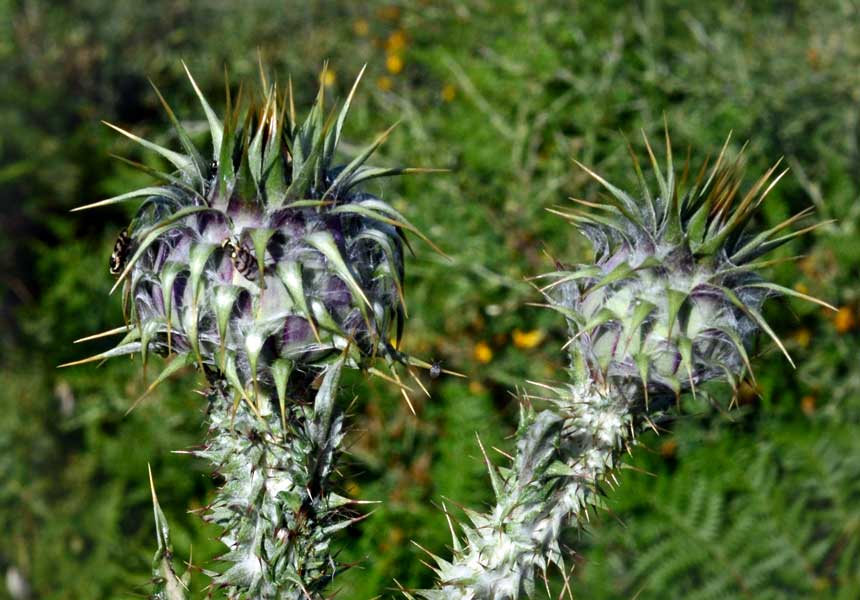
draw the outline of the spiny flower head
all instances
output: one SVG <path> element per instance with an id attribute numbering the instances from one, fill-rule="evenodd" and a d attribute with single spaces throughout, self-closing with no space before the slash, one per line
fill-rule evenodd
<path id="1" fill-rule="evenodd" d="M 262 100 L 245 102 L 241 90 L 236 98 L 227 97 L 226 117 L 219 118 L 188 72 L 209 126 L 211 155 L 201 151 L 156 89 L 183 151 L 165 148 L 112 125 L 116 130 L 166 159 L 174 169 L 165 173 L 146 168 L 162 185 L 140 189 L 76 209 L 86 209 L 144 198 L 130 226 L 120 235 L 110 265 L 124 291 L 124 305 L 129 307 L 130 330 L 117 347 L 92 359 L 139 352 L 177 355 L 165 374 L 192 363 L 227 382 L 245 398 L 265 387 L 283 396 L 291 372 L 325 364 L 346 351 L 354 366 L 373 356 L 399 357 L 390 340 L 399 340 L 405 315 L 403 249 L 406 230 L 427 239 L 388 203 L 360 189 L 369 180 L 421 169 L 379 168 L 365 163 L 391 132 L 390 128 L 347 164 L 336 165 L 335 156 L 344 124 L 360 75 L 341 108 L 325 115 L 324 84 L 305 122 L 297 123 L 291 85 L 284 93 L 264 79 Z"/>
<path id="2" fill-rule="evenodd" d="M 725 155 L 729 139 L 710 170 L 707 159 L 695 177 L 690 176 L 689 159 L 680 178 L 675 175 L 670 138 L 666 133 L 666 169 L 664 174 L 646 138 L 645 142 L 658 189 L 651 191 L 632 149 L 633 165 L 641 187 L 641 198 L 636 198 L 580 164 L 608 193 L 603 204 L 575 200 L 589 210 L 553 210 L 573 223 L 592 243 L 595 256 L 593 263 L 562 269 L 544 276 L 554 280 L 542 289 L 552 306 L 566 316 L 573 336 L 568 343 L 575 377 L 605 383 L 634 400 L 671 399 L 710 380 L 725 379 L 735 387 L 749 365 L 748 349 L 757 330 L 765 330 L 785 353 L 785 349 L 760 312 L 765 299 L 776 294 L 792 295 L 823 304 L 815 299 L 761 278 L 760 269 L 772 261 L 761 260 L 765 254 L 815 226 L 793 232 L 789 227 L 809 214 L 806 210 L 759 234 L 746 230 L 753 215 L 786 170 L 775 176 L 778 163 L 761 176 L 746 192 L 740 193 L 743 178 L 742 153 L 731 163 Z"/>

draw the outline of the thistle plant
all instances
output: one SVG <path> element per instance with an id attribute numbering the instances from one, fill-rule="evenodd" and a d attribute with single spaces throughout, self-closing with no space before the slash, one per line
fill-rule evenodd
<path id="1" fill-rule="evenodd" d="M 530 398 L 524 397 L 514 459 L 508 468 L 495 468 L 485 456 L 497 502 L 487 513 L 467 512 L 470 522 L 462 525 L 462 540 L 452 529 L 453 557 L 449 560 L 437 557 L 438 587 L 417 593 L 426 599 L 510 600 L 534 594 L 536 582 L 553 564 L 566 574 L 560 536 L 564 529 L 587 521 L 589 510 L 600 506 L 603 484 L 612 486 L 622 453 L 635 445 L 637 432 L 664 414 L 685 392 L 704 394 L 703 384 L 712 381 L 727 381 L 735 390 L 746 373 L 752 376 L 748 352 L 758 331 L 765 331 L 788 357 L 784 347 L 760 312 L 767 298 L 782 294 L 832 306 L 762 278 L 761 269 L 771 263 L 762 256 L 815 226 L 795 231 L 790 227 L 809 213 L 805 211 L 760 234 L 749 229 L 751 218 L 785 171 L 775 176 L 776 165 L 759 178 L 746 193 L 739 193 L 743 177 L 742 156 L 728 162 L 725 146 L 710 170 L 706 160 L 694 178 L 688 161 L 680 178 L 675 177 L 670 138 L 666 134 L 666 165 L 662 169 L 646 139 L 646 146 L 657 189 L 652 191 L 634 154 L 633 167 L 640 185 L 640 197 L 634 197 L 582 166 L 607 192 L 604 202 L 574 201 L 588 210 L 553 210 L 579 229 L 592 242 L 594 262 L 559 269 L 541 277 L 549 282 L 541 289 L 550 307 L 565 316 L 571 335 L 565 346 L 570 357 L 569 382 L 538 386 L 547 409 L 536 411 Z"/>
<path id="2" fill-rule="evenodd" d="M 297 123 L 291 84 L 285 93 L 262 77 L 262 100 L 245 102 L 242 93 L 227 99 L 226 117 L 220 119 L 188 73 L 209 127 L 211 155 L 201 151 L 156 88 L 182 149 L 170 150 L 112 125 L 114 129 L 169 161 L 173 171 L 161 172 L 142 166 L 161 183 L 81 207 L 79 211 L 144 198 L 128 228 L 120 234 L 110 263 L 129 323 L 105 334 L 125 334 L 115 348 L 73 364 L 139 353 L 145 369 L 150 354 L 172 357 L 149 389 L 184 367 L 193 366 L 206 374 L 209 434 L 205 445 L 191 453 L 208 460 L 224 482 L 205 517 L 223 527 L 227 569 L 211 576 L 230 598 L 318 598 L 338 567 L 328 548 L 332 534 L 352 522 L 343 510 L 351 501 L 332 493 L 330 481 L 343 439 L 343 417 L 335 399 L 343 367 L 366 369 L 400 383 L 395 364 L 430 366 L 397 351 L 406 313 L 403 288 L 405 231 L 427 239 L 389 204 L 361 189 L 367 181 L 420 169 L 378 168 L 365 163 L 392 130 L 388 130 L 344 166 L 333 161 L 360 75 L 341 108 L 326 115 L 323 84 L 305 121 Z M 378 357 L 392 370 L 388 377 L 371 365 Z"/>
<path id="3" fill-rule="evenodd" d="M 152 581 L 154 592 L 151 596 L 154 600 L 185 600 L 191 573 L 190 567 L 181 577 L 177 575 L 174 564 L 168 523 L 158 501 L 151 468 L 148 468 L 155 526 L 156 530 L 157 547 L 152 562 Z"/>

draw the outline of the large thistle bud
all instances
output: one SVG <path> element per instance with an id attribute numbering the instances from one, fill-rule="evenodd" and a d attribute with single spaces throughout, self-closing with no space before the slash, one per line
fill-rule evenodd
<path id="1" fill-rule="evenodd" d="M 485 454 L 497 503 L 486 513 L 468 512 L 470 523 L 462 525 L 462 540 L 453 532 L 451 561 L 436 557 L 438 587 L 417 593 L 428 600 L 509 600 L 535 596 L 536 582 L 553 564 L 566 572 L 560 537 L 566 527 L 579 525 L 600 502 L 603 484 L 611 485 L 623 451 L 634 446 L 637 431 L 672 399 L 710 380 L 725 380 L 735 386 L 749 367 L 748 348 L 759 330 L 767 332 L 784 352 L 783 346 L 759 312 L 770 295 L 786 294 L 829 305 L 761 278 L 762 256 L 811 228 L 792 231 L 790 226 L 808 214 L 807 210 L 761 233 L 747 230 L 751 217 L 781 176 L 774 166 L 741 195 L 741 159 L 727 162 L 724 148 L 710 170 L 706 162 L 690 183 L 689 166 L 676 179 L 668 133 L 665 175 L 646 140 L 657 189 L 651 190 L 634 155 L 634 168 L 642 188 L 637 199 L 583 166 L 609 193 L 605 203 L 576 201 L 590 210 L 555 210 L 579 228 L 594 245 L 595 261 L 544 275 L 552 281 L 542 289 L 551 307 L 563 314 L 569 323 L 572 383 L 540 385 L 540 401 L 547 408 L 537 413 L 530 398 L 524 397 L 515 455 L 509 468 L 496 469 Z"/>
<path id="2" fill-rule="evenodd" d="M 164 185 L 140 189 L 76 209 L 80 210 L 145 198 L 130 226 L 120 235 L 110 265 L 129 302 L 131 330 L 110 355 L 133 353 L 177 354 L 174 367 L 193 363 L 226 381 L 245 398 L 258 394 L 261 386 L 282 393 L 291 372 L 327 362 L 346 349 L 354 365 L 374 355 L 395 356 L 392 340 L 400 338 L 405 310 L 402 286 L 404 230 L 422 236 L 396 209 L 360 188 L 368 180 L 417 170 L 373 167 L 364 164 L 389 134 L 390 128 L 346 165 L 334 165 L 336 149 L 358 80 L 341 108 L 325 116 L 323 85 L 305 122 L 297 124 L 290 86 L 285 94 L 263 80 L 265 90 L 261 102 L 229 101 L 224 121 L 217 116 L 189 74 L 210 128 L 211 155 L 200 151 L 163 98 L 158 94 L 182 147 L 182 153 L 167 149 L 112 125 L 114 129 L 165 158 L 176 169 L 170 173 L 152 172 Z"/>
<path id="3" fill-rule="evenodd" d="M 364 164 L 389 134 L 390 128 L 346 165 L 333 162 L 358 79 L 340 109 L 325 115 L 323 85 L 306 120 L 297 124 L 291 86 L 284 94 L 264 80 L 262 101 L 248 103 L 228 97 L 224 120 L 218 117 L 188 73 L 208 123 L 212 149 L 207 158 L 158 93 L 182 147 L 181 153 L 146 141 L 115 126 L 111 127 L 166 159 L 175 168 L 169 174 L 146 169 L 163 183 L 78 208 L 86 209 L 144 198 L 130 226 L 120 234 L 109 265 L 123 291 L 129 325 L 105 333 L 127 333 L 114 349 L 73 364 L 133 353 L 175 356 L 150 387 L 192 363 L 208 376 L 207 444 L 191 453 L 209 460 L 224 481 L 205 517 L 223 527 L 227 569 L 211 574 L 216 585 L 224 587 L 229 598 L 320 598 L 339 567 L 329 548 L 331 536 L 352 521 L 343 508 L 352 502 L 331 492 L 329 480 L 335 470 L 343 434 L 343 415 L 335 400 L 343 367 L 366 368 L 375 356 L 387 359 L 394 381 L 399 382 L 394 362 L 430 367 L 397 351 L 406 311 L 403 290 L 405 233 L 409 231 L 429 242 L 395 208 L 360 188 L 368 181 L 419 169 L 379 168 Z"/>

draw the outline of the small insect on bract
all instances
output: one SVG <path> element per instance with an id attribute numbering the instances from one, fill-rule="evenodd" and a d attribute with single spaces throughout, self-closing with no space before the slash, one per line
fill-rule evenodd
<path id="1" fill-rule="evenodd" d="M 227 238 L 222 243 L 222 247 L 229 252 L 229 256 L 234 268 L 247 279 L 251 281 L 256 280 L 258 273 L 258 264 L 251 252 L 246 249 L 242 244 L 231 238 Z"/>
<path id="2" fill-rule="evenodd" d="M 114 248 L 109 261 L 109 271 L 111 275 L 118 277 L 123 271 L 129 253 L 130 243 L 130 238 L 127 229 L 122 229 L 115 243 Z"/>

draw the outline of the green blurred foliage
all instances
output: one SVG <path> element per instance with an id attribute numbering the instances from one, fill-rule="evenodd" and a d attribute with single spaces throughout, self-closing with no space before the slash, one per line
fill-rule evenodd
<path id="1" fill-rule="evenodd" d="M 750 178 L 781 156 L 793 170 L 770 195 L 759 225 L 769 227 L 811 203 L 819 220 L 835 220 L 780 253 L 804 258 L 773 267 L 775 280 L 822 297 L 841 308 L 836 315 L 792 300 L 772 303 L 767 312 L 799 365 L 796 371 L 763 339 L 756 377 L 729 413 L 689 401 L 683 417 L 642 438 L 642 446 L 584 537 L 570 537 L 573 594 L 593 598 L 856 598 L 860 593 L 860 435 L 860 373 L 857 369 L 860 292 L 860 203 L 860 5 L 846 0 L 690 3 L 681 0 L 626 2 L 493 1 L 366 3 L 256 0 L 234 3 L 1 0 L 0 10 L 0 409 L 0 571 L 20 574 L 35 598 L 115 598 L 146 594 L 149 562 L 156 548 L 145 463 L 151 463 L 178 557 L 210 569 L 221 548 L 215 532 L 190 512 L 205 505 L 214 485 L 204 466 L 174 451 L 201 443 L 203 401 L 192 389 L 201 382 L 190 372 L 158 390 L 128 417 L 124 414 L 154 376 L 129 360 L 59 371 L 54 366 L 106 348 L 100 340 L 72 347 L 72 340 L 121 324 L 119 298 L 108 298 L 107 260 L 115 235 L 131 215 L 123 209 L 68 215 L 69 208 L 146 184 L 146 177 L 110 157 L 111 152 L 146 162 L 154 160 L 98 123 L 102 118 L 167 144 L 175 142 L 146 79 L 151 77 L 192 129 L 204 126 L 179 60 L 183 58 L 214 103 L 222 107 L 225 65 L 234 91 L 239 80 L 256 81 L 258 58 L 280 82 L 291 76 L 301 106 L 313 96 L 320 67 L 329 60 L 329 93 L 342 98 L 364 62 L 370 65 L 346 132 L 347 153 L 397 119 L 403 119 L 378 162 L 450 168 L 448 175 L 410 177 L 370 188 L 390 200 L 452 256 L 447 262 L 417 241 L 409 268 L 407 350 L 470 376 L 426 380 L 432 399 L 415 398 L 417 417 L 386 381 L 353 379 L 343 394 L 344 406 L 352 399 L 350 450 L 339 486 L 358 498 L 382 502 L 340 540 L 343 561 L 355 564 L 336 585 L 346 599 L 396 595 L 395 579 L 407 588 L 432 584 L 422 547 L 445 556 L 449 535 L 442 504 L 458 519 L 461 505 L 480 507 L 490 499 L 476 438 L 507 452 L 516 418 L 515 389 L 527 380 L 562 379 L 564 327 L 558 318 L 527 303 L 541 301 L 526 277 L 589 257 L 584 241 L 547 210 L 573 196 L 594 200 L 599 190 L 570 161 L 575 157 L 620 184 L 634 186 L 623 134 L 641 151 L 639 128 L 658 141 L 666 115 L 678 156 L 690 145 L 695 159 L 715 153 L 731 130 L 735 152 L 748 139 Z M 194 571 L 195 598 L 205 596 L 205 577 Z M 565 580 L 555 573 L 549 585 L 558 593 Z"/>

